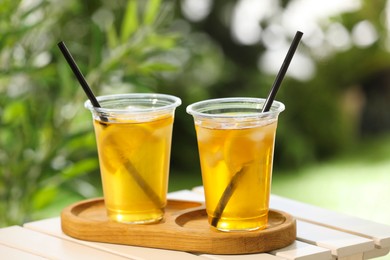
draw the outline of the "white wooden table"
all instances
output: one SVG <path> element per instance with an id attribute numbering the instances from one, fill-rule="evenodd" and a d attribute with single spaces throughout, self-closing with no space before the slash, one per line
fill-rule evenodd
<path id="1" fill-rule="evenodd" d="M 0 229 L 0 259 L 117 259 L 203 259 L 228 260 L 241 259 L 245 260 L 260 259 L 272 260 L 283 259 L 293 259 L 300 260 L 311 259 L 315 260 L 332 259 L 353 260 L 374 258 L 386 255 L 390 252 L 390 226 L 337 213 L 307 204 L 273 195 L 271 195 L 271 208 L 281 210 L 289 213 L 297 219 L 297 239 L 293 244 L 285 248 L 262 254 L 236 255 L 220 255 L 194 254 L 185 252 L 111 244 L 83 241 L 72 238 L 64 234 L 61 229 L 59 217 L 42 220 L 25 224 L 21 226 L 12 226 Z M 197 187 L 191 190 L 183 190 L 168 194 L 170 199 L 188 200 L 204 202 L 203 187 Z"/>

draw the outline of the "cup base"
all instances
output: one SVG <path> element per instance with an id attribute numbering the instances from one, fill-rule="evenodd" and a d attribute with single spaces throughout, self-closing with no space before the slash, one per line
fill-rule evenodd
<path id="1" fill-rule="evenodd" d="M 260 230 L 265 229 L 267 226 L 268 219 L 268 215 L 267 215 L 259 217 L 246 219 L 238 219 L 222 218 L 218 221 L 217 226 L 211 226 L 214 228 L 219 231 L 226 232 L 244 232 Z M 211 225 L 212 221 L 212 217 L 209 216 L 209 222 Z"/>
<path id="2" fill-rule="evenodd" d="M 163 210 L 150 212 L 146 213 L 145 212 L 141 213 L 135 213 L 121 212 L 109 210 L 107 210 L 107 215 L 110 220 L 117 222 L 129 224 L 149 224 L 156 223 L 162 220 L 164 212 Z"/>

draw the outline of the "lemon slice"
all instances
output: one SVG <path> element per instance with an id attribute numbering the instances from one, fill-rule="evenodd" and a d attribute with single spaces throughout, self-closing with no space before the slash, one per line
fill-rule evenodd
<path id="1" fill-rule="evenodd" d="M 232 174 L 234 174 L 242 169 L 243 167 L 256 159 L 259 148 L 259 142 L 257 138 L 253 138 L 257 133 L 258 129 L 254 128 L 248 128 L 244 129 L 237 129 L 229 131 L 229 135 L 226 140 L 224 150 L 224 157 L 227 164 Z"/>
<path id="2" fill-rule="evenodd" d="M 110 173 L 114 173 L 132 157 L 142 145 L 148 137 L 150 138 L 152 129 L 146 124 L 120 123 L 115 123 L 113 124 L 108 124 L 105 126 L 99 125 L 96 127 L 98 139 L 100 161 L 105 170 Z"/>
<path id="3" fill-rule="evenodd" d="M 160 174 L 161 171 L 168 172 L 169 167 L 167 157 L 169 155 L 170 139 L 173 118 L 165 116 L 150 122 L 132 122 L 107 124 L 107 126 L 97 126 L 97 135 L 100 140 L 100 156 L 101 166 L 106 175 L 111 174 L 117 175 L 119 179 L 128 183 L 126 187 L 131 189 L 135 193 L 144 195 L 138 199 L 144 203 L 152 203 L 159 207 L 163 207 L 163 202 L 160 198 L 164 193 L 164 188 L 167 181 L 166 174 Z"/>

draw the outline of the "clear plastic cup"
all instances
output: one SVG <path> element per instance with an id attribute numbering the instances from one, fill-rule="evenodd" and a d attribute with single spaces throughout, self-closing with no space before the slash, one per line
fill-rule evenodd
<path id="1" fill-rule="evenodd" d="M 174 96 L 159 94 L 121 94 L 96 97 L 102 107 L 93 107 L 89 99 L 85 103 L 85 107 L 91 111 L 93 116 L 93 122 L 96 138 L 105 204 L 109 218 L 115 221 L 129 223 L 150 223 L 157 222 L 162 219 L 167 201 L 166 197 L 167 193 L 172 131 L 175 108 L 181 104 L 181 100 Z"/>
<path id="2" fill-rule="evenodd" d="M 221 231 L 246 231 L 266 228 L 268 218 L 270 190 L 272 173 L 275 137 L 279 113 L 286 109 L 282 103 L 274 101 L 269 112 L 260 113 L 266 99 L 252 98 L 222 98 L 202 101 L 187 106 L 187 112 L 194 117 L 202 173 L 202 177 L 205 193 L 206 209 L 210 225 Z"/>

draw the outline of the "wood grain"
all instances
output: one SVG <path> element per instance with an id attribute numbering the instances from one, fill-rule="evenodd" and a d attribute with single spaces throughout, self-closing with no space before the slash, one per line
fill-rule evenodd
<path id="1" fill-rule="evenodd" d="M 82 201 L 71 205 L 62 211 L 61 218 L 61 224 L 63 232 L 72 237 L 83 240 L 128 245 L 176 250 L 191 252 L 214 254 L 240 254 L 266 252 L 285 247 L 293 243 L 296 237 L 296 221 L 292 216 L 282 211 L 270 210 L 268 227 L 264 230 L 245 232 L 220 232 L 208 224 L 206 211 L 202 203 L 187 201 L 169 200 L 163 220 L 156 224 L 146 224 L 142 225 L 126 224 L 112 221 L 107 218 L 103 198 Z"/>

